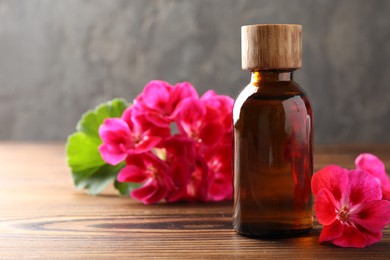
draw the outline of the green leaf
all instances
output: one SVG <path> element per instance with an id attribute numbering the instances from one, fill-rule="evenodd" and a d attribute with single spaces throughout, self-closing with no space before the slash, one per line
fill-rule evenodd
<path id="1" fill-rule="evenodd" d="M 68 137 L 68 141 L 67 148 L 68 164 L 71 168 L 73 172 L 81 172 L 86 170 L 89 171 L 94 168 L 98 168 L 106 164 L 103 160 L 98 150 L 99 145 L 101 144 L 101 140 L 97 140 L 96 138 L 92 138 L 83 132 L 77 132 Z"/>
<path id="2" fill-rule="evenodd" d="M 102 142 L 99 136 L 98 131 L 99 127 L 106 118 L 120 117 L 128 105 L 121 99 L 115 99 L 111 101 L 100 105 L 93 110 L 86 112 L 76 126 L 77 131 L 68 137 L 66 149 L 67 155 L 67 161 L 72 173 L 73 180 L 76 187 L 80 189 L 87 189 L 90 194 L 97 194 L 103 191 L 108 184 L 116 180 L 116 177 L 119 171 L 124 167 L 124 163 L 121 163 L 115 166 L 109 165 L 102 159 L 98 149 Z M 125 189 L 122 187 L 120 189 L 116 188 L 121 192 Z"/>
<path id="3" fill-rule="evenodd" d="M 141 184 L 137 183 L 126 183 L 118 182 L 117 179 L 114 183 L 114 187 L 119 191 L 121 195 L 129 195 L 130 192 L 135 189 L 141 186 Z"/>
<path id="4" fill-rule="evenodd" d="M 107 186 L 109 184 L 116 180 L 116 177 L 119 171 L 124 167 L 124 163 L 121 163 L 115 166 L 106 164 L 98 169 L 93 173 L 87 177 L 83 173 L 74 175 L 76 187 L 80 189 L 88 189 L 88 193 L 94 195 L 101 193 Z"/>
<path id="5" fill-rule="evenodd" d="M 76 127 L 77 131 L 83 132 L 92 138 L 92 137 L 96 138 L 100 140 L 98 129 L 103 122 L 106 118 L 120 117 L 127 106 L 125 100 L 121 99 L 115 99 L 111 101 L 100 105 L 93 110 L 88 111 L 82 115 L 81 119 L 78 123 Z"/>

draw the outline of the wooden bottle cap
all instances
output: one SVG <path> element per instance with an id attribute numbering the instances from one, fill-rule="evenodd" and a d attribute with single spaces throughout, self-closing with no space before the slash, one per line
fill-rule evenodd
<path id="1" fill-rule="evenodd" d="M 262 24 L 260 25 L 249 25 L 241 27 L 242 53 L 242 69 L 251 71 L 256 70 L 287 69 L 294 69 L 301 68 L 302 64 L 302 25 L 292 24 Z"/>

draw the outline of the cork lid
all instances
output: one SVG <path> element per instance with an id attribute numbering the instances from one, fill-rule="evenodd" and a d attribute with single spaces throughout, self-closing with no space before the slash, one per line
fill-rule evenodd
<path id="1" fill-rule="evenodd" d="M 256 70 L 287 69 L 294 69 L 301 68 L 302 64 L 302 26 L 295 24 L 260 24 L 258 25 L 249 25 L 241 27 L 242 55 L 242 69 L 251 71 Z"/>

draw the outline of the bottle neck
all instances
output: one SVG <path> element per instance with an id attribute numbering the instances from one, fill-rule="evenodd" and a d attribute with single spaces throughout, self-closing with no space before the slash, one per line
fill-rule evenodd
<path id="1" fill-rule="evenodd" d="M 293 80 L 293 74 L 294 70 L 260 70 L 256 71 L 251 72 L 251 82 L 270 81 L 274 81 L 272 82 L 279 81 L 289 81 Z"/>

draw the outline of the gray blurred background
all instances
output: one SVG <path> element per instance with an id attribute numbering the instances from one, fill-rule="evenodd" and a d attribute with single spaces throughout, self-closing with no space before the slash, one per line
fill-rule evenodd
<path id="1" fill-rule="evenodd" d="M 249 80 L 249 73 L 241 70 L 240 49 L 240 25 L 260 23 L 303 23 L 303 69 L 296 72 L 296 79 L 306 90 L 311 98 L 315 114 L 315 143 L 379 143 L 390 142 L 390 1 L 344 0 L 280 0 L 276 1 L 190 0 L 83 0 L 0 0 L 0 140 L 63 140 L 72 132 L 81 114 L 99 103 L 120 96 L 131 102 L 149 80 L 160 79 L 175 83 L 181 81 L 190 81 L 200 93 L 212 88 L 220 93 L 236 97 Z"/>

